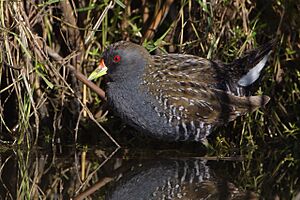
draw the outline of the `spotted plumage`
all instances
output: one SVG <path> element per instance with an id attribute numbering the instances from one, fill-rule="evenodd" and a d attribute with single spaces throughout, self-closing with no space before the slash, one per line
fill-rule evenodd
<path id="1" fill-rule="evenodd" d="M 116 114 L 120 116 L 125 122 L 147 135 L 153 137 L 166 140 L 177 141 L 199 141 L 204 139 L 210 134 L 214 127 L 222 125 L 258 108 L 266 104 L 269 100 L 269 96 L 249 96 L 249 92 L 246 87 L 254 83 L 259 76 L 261 71 L 265 65 L 274 42 L 270 42 L 255 50 L 250 52 L 243 57 L 229 64 L 224 64 L 192 55 L 178 54 L 173 54 L 151 55 L 141 46 L 128 42 L 123 41 L 113 44 L 104 51 L 102 65 L 99 67 L 107 66 L 110 80 L 107 86 L 107 94 L 108 100 Z"/>

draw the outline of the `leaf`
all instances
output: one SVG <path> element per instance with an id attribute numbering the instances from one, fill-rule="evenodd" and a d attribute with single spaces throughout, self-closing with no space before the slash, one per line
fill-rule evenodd
<path id="1" fill-rule="evenodd" d="M 126 7 L 124 3 L 123 2 L 119 0 L 115 0 L 115 1 L 118 5 L 124 9 Z"/>
<path id="2" fill-rule="evenodd" d="M 36 66 L 35 70 L 38 76 L 40 76 L 44 81 L 49 88 L 52 89 L 54 88 L 54 86 L 44 75 L 44 74 L 39 71 L 39 69 L 40 67 L 43 71 L 44 66 L 43 68 L 42 64 L 38 63 Z"/>

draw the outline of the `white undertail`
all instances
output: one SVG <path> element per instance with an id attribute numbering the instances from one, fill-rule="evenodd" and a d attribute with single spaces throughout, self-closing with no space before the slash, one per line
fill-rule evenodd
<path id="1" fill-rule="evenodd" d="M 254 82 L 259 78 L 261 71 L 264 67 L 266 63 L 271 52 L 271 51 L 265 56 L 264 56 L 262 60 L 245 75 L 240 79 L 239 78 L 238 84 L 243 87 L 251 85 Z"/>

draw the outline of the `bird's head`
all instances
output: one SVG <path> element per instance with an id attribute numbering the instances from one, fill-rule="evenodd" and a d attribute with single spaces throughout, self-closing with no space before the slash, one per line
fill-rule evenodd
<path id="1" fill-rule="evenodd" d="M 144 66 L 148 56 L 150 55 L 145 48 L 139 45 L 129 42 L 125 41 L 121 41 L 111 45 L 104 51 L 101 59 L 98 66 L 90 75 L 88 79 L 93 80 L 102 76 L 108 74 L 112 80 L 119 78 L 126 77 L 127 74 L 132 73 Z"/>

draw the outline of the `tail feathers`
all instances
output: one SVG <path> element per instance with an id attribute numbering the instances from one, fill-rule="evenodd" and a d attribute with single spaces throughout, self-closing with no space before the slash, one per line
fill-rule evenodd
<path id="1" fill-rule="evenodd" d="M 261 107 L 263 107 L 270 101 L 270 97 L 266 95 L 254 96 L 242 96 L 242 97 L 231 95 L 227 95 L 227 99 L 225 102 L 229 104 L 227 105 L 233 105 L 238 108 L 238 109 L 243 110 L 246 112 L 250 112 L 255 110 Z"/>
<path id="2" fill-rule="evenodd" d="M 235 110 L 230 113 L 229 121 L 230 121 L 234 120 L 237 116 L 244 115 L 247 113 L 252 112 L 260 108 L 265 106 L 270 100 L 270 97 L 266 95 L 261 95 L 263 96 L 256 96 L 244 97 L 240 97 L 239 105 L 238 103 L 235 107 Z"/>
<path id="3" fill-rule="evenodd" d="M 235 120 L 238 116 L 244 115 L 250 112 L 252 112 L 260 108 L 265 106 L 270 100 L 270 97 L 266 95 L 258 96 L 252 96 L 244 97 L 246 96 L 241 97 L 230 95 L 227 96 L 227 101 L 222 103 L 226 103 L 225 109 L 229 108 L 229 110 L 227 110 L 221 113 L 221 117 L 219 118 L 223 120 L 223 122 L 227 122 Z"/>
<path id="4" fill-rule="evenodd" d="M 252 96 L 248 97 L 249 103 L 250 106 L 254 108 L 254 110 L 257 108 L 265 106 L 270 100 L 270 97 L 266 95 L 261 95 L 263 96 Z"/>
<path id="5" fill-rule="evenodd" d="M 262 70 L 266 64 L 267 61 L 272 49 L 276 43 L 276 39 L 274 39 L 258 48 L 251 51 L 247 53 L 242 57 L 236 60 L 229 64 L 231 69 L 232 69 L 234 74 L 236 77 L 238 85 L 242 86 L 243 87 L 248 86 L 255 82 L 259 77 Z"/>

